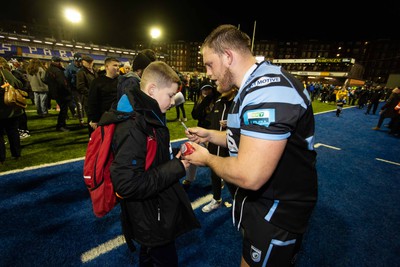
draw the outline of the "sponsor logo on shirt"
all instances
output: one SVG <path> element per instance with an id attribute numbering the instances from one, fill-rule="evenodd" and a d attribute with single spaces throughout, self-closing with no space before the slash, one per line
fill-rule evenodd
<path id="1" fill-rule="evenodd" d="M 251 86 L 251 88 L 255 87 L 269 85 L 267 84 L 274 83 L 279 83 L 281 81 L 280 77 L 260 77 L 259 79 L 254 82 Z"/>
<path id="2" fill-rule="evenodd" d="M 262 109 L 258 110 L 251 110 L 247 111 L 244 115 L 244 121 L 246 125 L 255 124 L 268 127 L 269 126 L 271 122 L 275 122 L 275 109 Z"/>

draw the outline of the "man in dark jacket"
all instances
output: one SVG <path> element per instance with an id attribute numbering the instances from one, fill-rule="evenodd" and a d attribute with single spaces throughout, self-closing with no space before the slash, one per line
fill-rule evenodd
<path id="1" fill-rule="evenodd" d="M 178 266 L 178 259 L 174 240 L 179 236 L 200 226 L 193 211 L 189 198 L 180 184 L 179 179 L 185 176 L 188 166 L 187 161 L 180 159 L 180 151 L 175 156 L 171 148 L 169 131 L 167 126 L 165 113 L 174 103 L 174 96 L 178 89 L 179 78 L 173 69 L 162 61 L 151 62 L 144 71 L 139 89 L 135 88 L 122 96 L 118 103 L 117 110 L 133 117 L 116 124 L 113 143 L 115 158 L 110 168 L 112 181 L 116 194 L 120 198 L 122 226 L 129 245 L 132 239 L 141 245 L 139 262 L 141 266 Z M 156 155 L 151 166 L 146 171 L 147 138 L 155 138 L 157 143 Z M 125 117 L 118 114 L 116 118 Z"/>
<path id="2" fill-rule="evenodd" d="M 88 98 L 90 85 L 94 79 L 96 79 L 98 76 L 97 72 L 93 69 L 94 62 L 93 58 L 87 55 L 83 55 L 81 61 L 82 66 L 77 73 L 76 77 L 77 89 L 78 92 L 80 96 L 80 100 L 82 107 L 82 114 L 86 114 L 87 116 L 88 104 Z M 84 123 L 82 119 L 81 124 L 82 126 Z"/>
<path id="3" fill-rule="evenodd" d="M 398 113 L 398 111 L 394 109 L 400 101 L 400 89 L 397 87 L 395 87 L 389 97 L 385 104 L 381 107 L 381 109 L 379 113 L 379 119 L 376 127 L 372 128 L 374 130 L 380 130 L 381 125 L 382 126 L 383 122 L 386 118 L 390 118 L 389 128 L 392 128 L 393 118 L 397 117 Z"/>
<path id="4" fill-rule="evenodd" d="M 48 86 L 51 99 L 55 99 L 60 108 L 56 128 L 57 131 L 66 132 L 70 131 L 66 126 L 66 121 L 68 113 L 68 109 L 71 101 L 72 101 L 72 94 L 66 78 L 64 74 L 65 69 L 62 65 L 62 59 L 57 56 L 53 56 L 52 61 L 49 67 L 46 72 L 45 80 Z"/>
<path id="5" fill-rule="evenodd" d="M 111 57 L 105 59 L 105 67 L 106 73 L 105 75 L 101 75 L 96 78 L 90 83 L 89 88 L 87 103 L 87 114 L 89 125 L 89 137 L 96 128 L 99 121 L 103 113 L 111 108 L 113 103 L 117 100 L 117 88 L 119 71 L 119 67 L 120 61 L 115 58 Z"/>
<path id="6" fill-rule="evenodd" d="M 370 114 L 371 108 L 372 110 L 372 114 L 375 115 L 379 105 L 380 101 L 384 94 L 383 90 L 378 86 L 378 87 L 371 90 L 368 104 L 366 113 L 364 114 Z"/>

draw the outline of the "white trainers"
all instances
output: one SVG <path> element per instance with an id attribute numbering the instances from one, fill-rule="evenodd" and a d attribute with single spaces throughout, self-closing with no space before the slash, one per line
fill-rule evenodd
<path id="1" fill-rule="evenodd" d="M 207 213 L 220 207 L 220 206 L 222 202 L 222 200 L 216 201 L 218 200 L 212 199 L 207 205 L 203 206 L 202 211 L 206 213 Z"/>
<path id="2" fill-rule="evenodd" d="M 26 132 L 22 132 L 24 133 L 20 133 L 20 139 L 24 139 L 30 137 L 30 135 Z"/>

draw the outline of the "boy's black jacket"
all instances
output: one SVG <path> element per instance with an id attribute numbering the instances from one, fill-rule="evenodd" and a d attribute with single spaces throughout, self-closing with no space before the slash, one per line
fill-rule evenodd
<path id="1" fill-rule="evenodd" d="M 120 99 L 116 110 L 111 110 L 103 115 L 98 124 L 117 123 L 113 140 L 113 147 L 115 158 L 110 168 L 113 185 L 117 194 L 123 198 L 120 202 L 122 211 L 121 215 L 123 231 L 125 235 L 141 244 L 149 247 L 160 246 L 174 241 L 178 236 L 201 226 L 195 216 L 189 199 L 179 180 L 187 174 L 180 160 L 173 156 L 170 147 L 170 137 L 166 122 L 166 116 L 160 110 L 157 102 L 139 89 L 135 89 Z M 146 172 L 145 169 L 146 145 L 148 136 L 157 139 L 157 153 L 152 165 Z"/>

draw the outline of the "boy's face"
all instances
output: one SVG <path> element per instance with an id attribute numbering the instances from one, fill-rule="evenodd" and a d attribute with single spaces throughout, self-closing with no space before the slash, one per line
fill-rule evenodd
<path id="1" fill-rule="evenodd" d="M 159 87 L 155 85 L 150 89 L 149 93 L 152 98 L 153 98 L 158 102 L 160 109 L 162 113 L 166 113 L 168 109 L 170 109 L 171 106 L 175 104 L 174 96 L 177 93 L 178 85 L 177 83 L 172 83 L 171 87 L 167 87 L 159 88 Z"/>

